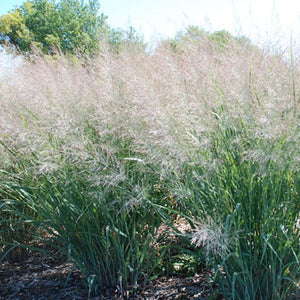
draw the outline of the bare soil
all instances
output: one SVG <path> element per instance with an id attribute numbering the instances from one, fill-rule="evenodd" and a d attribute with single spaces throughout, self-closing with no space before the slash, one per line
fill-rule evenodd
<path id="1" fill-rule="evenodd" d="M 188 278 L 180 275 L 160 277 L 148 283 L 144 288 L 140 287 L 136 292 L 127 291 L 122 296 L 118 290 L 107 290 L 101 291 L 101 295 L 88 297 L 88 292 L 82 275 L 71 264 L 63 261 L 57 250 L 51 249 L 46 253 L 34 251 L 28 253 L 27 258 L 17 261 L 7 261 L 0 264 L 0 300 L 16 300 L 20 299 L 40 300 L 53 299 L 57 300 L 62 299 L 88 299 L 92 300 L 121 299 L 147 299 L 151 300 L 158 299 L 196 299 L 200 300 L 209 299 L 223 299 L 216 295 L 212 295 L 206 278 L 208 274 L 205 270 L 200 274 Z"/>

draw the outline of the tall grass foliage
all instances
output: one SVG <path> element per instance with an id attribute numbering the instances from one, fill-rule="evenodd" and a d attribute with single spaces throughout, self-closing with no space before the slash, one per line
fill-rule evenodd
<path id="1" fill-rule="evenodd" d="M 0 86 L 1 176 L 0 190 L 1 200 L 1 258 L 18 246 L 29 245 L 29 240 L 47 235 L 57 239 L 61 248 L 85 275 L 90 291 L 99 291 L 101 287 L 116 286 L 122 291 L 156 275 L 165 268 L 159 263 L 167 243 L 160 240 L 162 224 L 176 219 L 178 215 L 185 216 L 195 232 L 187 237 L 206 252 L 208 265 L 215 268 L 215 273 L 225 295 L 234 298 L 283 298 L 297 292 L 299 267 L 299 89 L 300 71 L 298 58 L 294 56 L 292 66 L 279 56 L 269 54 L 252 45 L 245 39 L 239 41 L 232 39 L 221 45 L 204 34 L 196 38 L 183 39 L 175 48 L 170 42 L 163 41 L 150 56 L 139 45 L 124 45 L 118 53 L 111 52 L 109 46 L 102 43 L 98 57 L 78 61 L 61 55 L 53 58 L 36 56 L 30 61 L 23 61 L 12 75 L 1 78 Z"/>
<path id="2" fill-rule="evenodd" d="M 191 236 L 191 241 L 194 245 L 204 248 L 207 256 L 207 263 L 215 269 L 215 279 L 220 285 L 223 294 L 230 299 L 292 299 L 299 295 L 299 273 L 300 269 L 299 256 L 299 214 L 300 210 L 299 201 L 300 180 L 298 167 L 292 164 L 293 155 L 298 155 L 299 151 L 293 142 L 289 142 L 283 137 L 273 140 L 266 140 L 257 137 L 253 138 L 250 131 L 241 124 L 235 125 L 226 123 L 218 116 L 219 123 L 214 142 L 211 146 L 211 159 L 218 159 L 217 168 L 209 173 L 201 167 L 192 166 L 186 170 L 186 176 L 181 192 L 180 211 L 184 212 L 194 229 Z M 259 160 L 251 155 L 252 149 L 264 151 L 263 160 Z M 289 152 L 289 158 L 282 161 L 282 154 Z"/>
<path id="3" fill-rule="evenodd" d="M 61 145 L 62 141 L 55 141 L 56 148 L 52 149 L 52 154 L 55 159 L 56 168 L 37 170 L 36 162 L 41 158 L 37 155 L 32 155 L 30 164 L 25 167 L 19 166 L 18 175 L 2 171 L 3 180 L 0 191 L 8 197 L 2 199 L 3 211 L 2 218 L 7 210 L 12 219 L 13 215 L 19 222 L 38 227 L 42 236 L 50 237 L 58 244 L 61 251 L 71 259 L 86 278 L 90 292 L 100 293 L 103 287 L 118 288 L 122 294 L 129 288 L 135 291 L 138 283 L 146 282 L 155 272 L 160 260 L 160 255 L 163 251 L 158 243 L 158 229 L 162 222 L 162 215 L 157 208 L 162 200 L 163 194 L 157 189 L 155 183 L 159 183 L 159 176 L 154 167 L 135 157 L 130 157 L 130 142 L 122 141 L 106 140 L 106 148 L 113 142 L 115 153 L 103 148 L 98 135 L 87 121 L 83 129 L 83 134 L 89 136 L 89 142 L 85 145 L 86 151 L 84 159 L 69 152 L 64 152 L 56 145 Z M 1 233 L 7 237 L 8 228 Z M 16 226 L 14 220 L 10 220 L 12 225 Z M 20 206 L 25 207 L 27 211 L 21 210 Z"/>

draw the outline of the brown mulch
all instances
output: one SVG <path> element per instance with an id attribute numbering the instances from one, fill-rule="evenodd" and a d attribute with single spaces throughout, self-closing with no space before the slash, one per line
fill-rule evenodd
<path id="1" fill-rule="evenodd" d="M 152 281 L 144 288 L 140 288 L 133 295 L 129 292 L 122 297 L 117 290 L 109 290 L 103 291 L 101 296 L 88 297 L 88 292 L 84 283 L 84 279 L 80 273 L 71 265 L 64 261 L 56 250 L 52 249 L 46 253 L 33 251 L 23 260 L 14 262 L 10 261 L 0 263 L 0 300 L 15 300 L 22 299 L 38 300 L 53 299 L 57 300 L 62 299 L 72 299 L 76 300 L 89 299 L 93 300 L 120 299 L 147 299 L 151 300 L 158 299 L 196 299 L 200 300 L 209 299 L 218 299 L 218 297 L 211 295 L 209 285 L 206 278 L 208 274 L 205 270 L 202 274 L 187 278 L 181 275 L 160 277 Z"/>

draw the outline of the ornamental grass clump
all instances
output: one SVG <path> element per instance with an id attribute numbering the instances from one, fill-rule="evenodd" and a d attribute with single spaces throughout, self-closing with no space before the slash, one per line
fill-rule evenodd
<path id="1" fill-rule="evenodd" d="M 114 151 L 119 151 L 118 155 L 102 148 L 100 142 L 94 134 L 93 129 L 85 126 L 84 133 L 90 137 L 85 146 L 86 148 L 85 158 L 73 155 L 72 151 L 62 153 L 60 148 L 52 149 L 60 159 L 59 167 L 40 170 L 36 168 L 36 164 L 39 159 L 37 155 L 32 155 L 31 164 L 27 164 L 25 169 L 20 166 L 17 178 L 7 172 L 1 174 L 3 179 L 0 188 L 1 193 L 7 195 L 7 200 L 2 197 L 2 204 L 4 208 L 11 207 L 10 215 L 17 217 L 19 222 L 34 225 L 39 228 L 40 234 L 44 233 L 59 245 L 60 250 L 67 255 L 86 278 L 90 293 L 99 293 L 105 288 L 118 288 L 122 294 L 128 289 L 135 290 L 139 284 L 145 282 L 155 275 L 156 268 L 160 262 L 160 256 L 163 250 L 158 243 L 158 229 L 162 223 L 163 215 L 158 208 L 163 196 L 161 192 L 155 188 L 155 182 L 159 183 L 159 177 L 154 166 L 148 165 L 144 160 L 124 156 L 130 153 L 128 143 L 114 145 Z M 55 141 L 56 146 L 64 143 L 61 141 Z M 16 222 L 11 219 L 11 225 L 15 226 Z M 6 209 L 1 213 L 4 219 Z M 19 208 L 20 204 L 26 211 Z M 108 147 L 108 140 L 105 146 Z"/>
<path id="2" fill-rule="evenodd" d="M 231 299 L 293 299 L 299 296 L 300 252 L 299 235 L 299 220 L 300 204 L 299 200 L 300 182 L 299 168 L 295 163 L 295 157 L 299 157 L 299 150 L 295 147 L 295 143 L 286 137 L 271 139 L 253 137 L 251 131 L 241 123 L 236 125 L 225 122 L 221 117 L 217 116 L 219 124 L 211 150 L 211 155 L 219 161 L 216 169 L 205 175 L 202 168 L 192 167 L 186 172 L 186 188 L 191 196 L 185 198 L 182 202 L 182 211 L 188 212 L 188 218 L 194 227 L 191 238 L 191 242 L 198 247 L 203 247 L 206 251 L 207 263 L 215 269 L 214 280 L 219 284 L 222 294 Z M 259 158 L 251 156 L 251 152 L 259 150 L 266 155 Z M 289 153 L 289 160 L 280 154 Z M 192 179 L 198 176 L 198 183 Z"/>
<path id="3" fill-rule="evenodd" d="M 124 45 L 116 52 L 103 42 L 97 57 L 80 59 L 59 55 L 52 57 L 34 55 L 30 60 L 22 60 L 13 74 L 2 77 L 0 83 L 0 198 L 1 258 L 5 259 L 17 247 L 31 247 L 30 240 L 44 239 L 45 235 L 56 239 L 60 248 L 76 265 L 85 277 L 91 293 L 100 291 L 101 287 L 116 287 L 122 292 L 166 270 L 174 270 L 178 264 L 201 261 L 215 270 L 215 279 L 225 296 L 238 299 L 279 299 L 296 295 L 299 278 L 299 94 L 300 79 L 299 56 L 287 61 L 285 56 L 272 54 L 253 45 L 246 39 L 229 37 L 225 32 L 215 35 L 190 30 L 173 41 L 162 41 L 150 55 L 139 45 Z M 169 240 L 173 238 L 174 234 L 161 241 L 159 237 L 173 227 L 174 220 L 183 222 L 188 233 L 180 232 L 182 244 L 173 251 L 176 255 L 170 261 L 182 259 L 173 266 L 161 265 L 161 258 Z M 192 270 L 187 265 L 179 270 Z M 198 255 L 197 259 L 191 258 L 191 254 Z"/>

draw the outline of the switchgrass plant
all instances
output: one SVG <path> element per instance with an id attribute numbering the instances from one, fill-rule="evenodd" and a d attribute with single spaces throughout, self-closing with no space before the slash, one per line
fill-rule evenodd
<path id="1" fill-rule="evenodd" d="M 208 174 L 202 167 L 194 166 L 186 171 L 185 188 L 185 196 L 181 203 L 181 211 L 185 211 L 187 218 L 194 228 L 190 241 L 197 246 L 205 248 L 208 265 L 213 266 L 215 273 L 214 278 L 221 288 L 222 294 L 231 299 L 296 299 L 299 295 L 300 254 L 299 231 L 299 220 L 300 204 L 299 200 L 300 182 L 299 166 L 294 164 L 294 156 L 299 156 L 299 149 L 293 141 L 289 141 L 287 137 L 282 137 L 278 139 L 266 139 L 262 137 L 253 137 L 250 128 L 246 128 L 243 123 L 237 124 L 227 121 L 217 116 L 219 124 L 216 130 L 214 140 L 211 146 L 210 158 L 218 160 L 217 167 Z M 265 155 L 258 157 L 252 155 L 252 151 L 259 151 Z M 286 153 L 290 153 L 288 157 L 284 157 Z"/>
<path id="2" fill-rule="evenodd" d="M 14 174 L 3 173 L 3 180 L 1 186 L 1 192 L 7 194 L 7 199 L 3 199 L 3 205 L 11 205 L 10 215 L 19 217 L 20 221 L 30 224 L 34 224 L 59 244 L 60 248 L 75 264 L 86 278 L 90 293 L 94 292 L 99 293 L 104 287 L 118 288 L 121 293 L 130 288 L 135 291 L 137 285 L 150 279 L 159 264 L 163 250 L 158 243 L 158 229 L 162 222 L 162 213 L 157 209 L 164 195 L 154 187 L 159 183 L 159 176 L 154 167 L 139 159 L 130 157 L 130 143 L 120 142 L 113 149 L 119 153 L 111 153 L 101 147 L 100 137 L 87 124 L 84 128 L 84 134 L 88 135 L 89 139 L 86 145 L 86 158 L 81 160 L 69 153 L 59 153 L 61 161 L 58 168 L 41 171 L 36 170 L 37 155 L 32 157 L 31 165 L 27 165 L 25 170 L 19 169 L 18 177 L 14 179 Z M 20 205 L 24 206 L 29 213 L 20 209 Z M 54 150 L 58 152 L 62 149 L 58 148 Z M 107 139 L 106 147 L 110 146 Z M 11 225 L 16 223 L 11 220 Z"/>
<path id="3" fill-rule="evenodd" d="M 23 195 L 20 191 L 19 187 L 23 185 L 21 181 L 22 175 L 20 172 L 25 172 L 30 165 L 30 162 L 24 157 L 19 156 L 13 149 L 5 148 L 15 163 L 10 162 L 5 169 L 0 169 L 0 209 L 0 257 L 0 261 L 7 259 L 10 261 L 19 261 L 25 259 L 28 253 L 28 250 L 34 248 L 30 242 L 34 240 L 38 234 L 38 226 L 28 220 L 29 218 L 38 220 L 39 216 L 27 205 Z M 1 145 L 5 147 L 5 143 Z"/>
<path id="4" fill-rule="evenodd" d="M 27 257 L 27 247 L 25 246 L 35 238 L 36 227 L 30 223 L 26 223 L 24 218 L 22 216 L 25 214 L 32 214 L 25 203 L 19 200 L 20 194 L 14 190 L 15 182 L 13 179 L 14 175 L 3 170 L 0 170 L 0 177 L 2 181 L 1 188 L 1 203 L 0 234 L 1 232 L 0 241 L 0 262 L 7 258 L 10 261 L 21 261 Z M 7 181 L 7 176 L 12 177 Z"/>
<path id="5" fill-rule="evenodd" d="M 292 66 L 279 55 L 275 56 L 254 46 L 245 39 L 226 39 L 221 42 L 202 33 L 198 35 L 186 36 L 175 46 L 167 41 L 162 41 L 151 55 L 137 45 L 123 45 L 116 54 L 107 44 L 101 44 L 98 58 L 78 60 L 64 56 L 46 57 L 35 56 L 20 63 L 13 74 L 2 77 L 0 83 L 0 113 L 1 225 L 1 241 L 9 241 L 5 246 L 5 254 L 12 247 L 23 242 L 15 229 L 27 225 L 28 239 L 41 227 L 40 239 L 45 231 L 58 239 L 62 248 L 82 271 L 92 291 L 99 290 L 101 286 L 118 286 L 121 291 L 154 275 L 165 242 L 159 243 L 158 238 L 162 223 L 177 220 L 178 215 L 185 216 L 193 229 L 200 229 L 193 234 L 195 243 L 205 236 L 207 257 L 211 258 L 211 248 L 223 253 L 237 253 L 241 243 L 240 255 L 231 255 L 232 264 L 221 255 L 214 258 L 217 277 L 226 273 L 224 283 L 232 282 L 224 287 L 224 293 L 236 296 L 245 278 L 235 275 L 227 268 L 231 267 L 241 271 L 241 263 L 251 258 L 254 250 L 260 253 L 254 264 L 269 266 L 267 258 L 273 256 L 276 263 L 283 271 L 280 276 L 289 278 L 296 283 L 294 267 L 284 268 L 288 263 L 295 262 L 297 254 L 295 220 L 298 208 L 295 202 L 298 196 L 299 130 L 299 60 L 294 54 Z M 265 284 L 284 295 L 269 273 Z"/>

